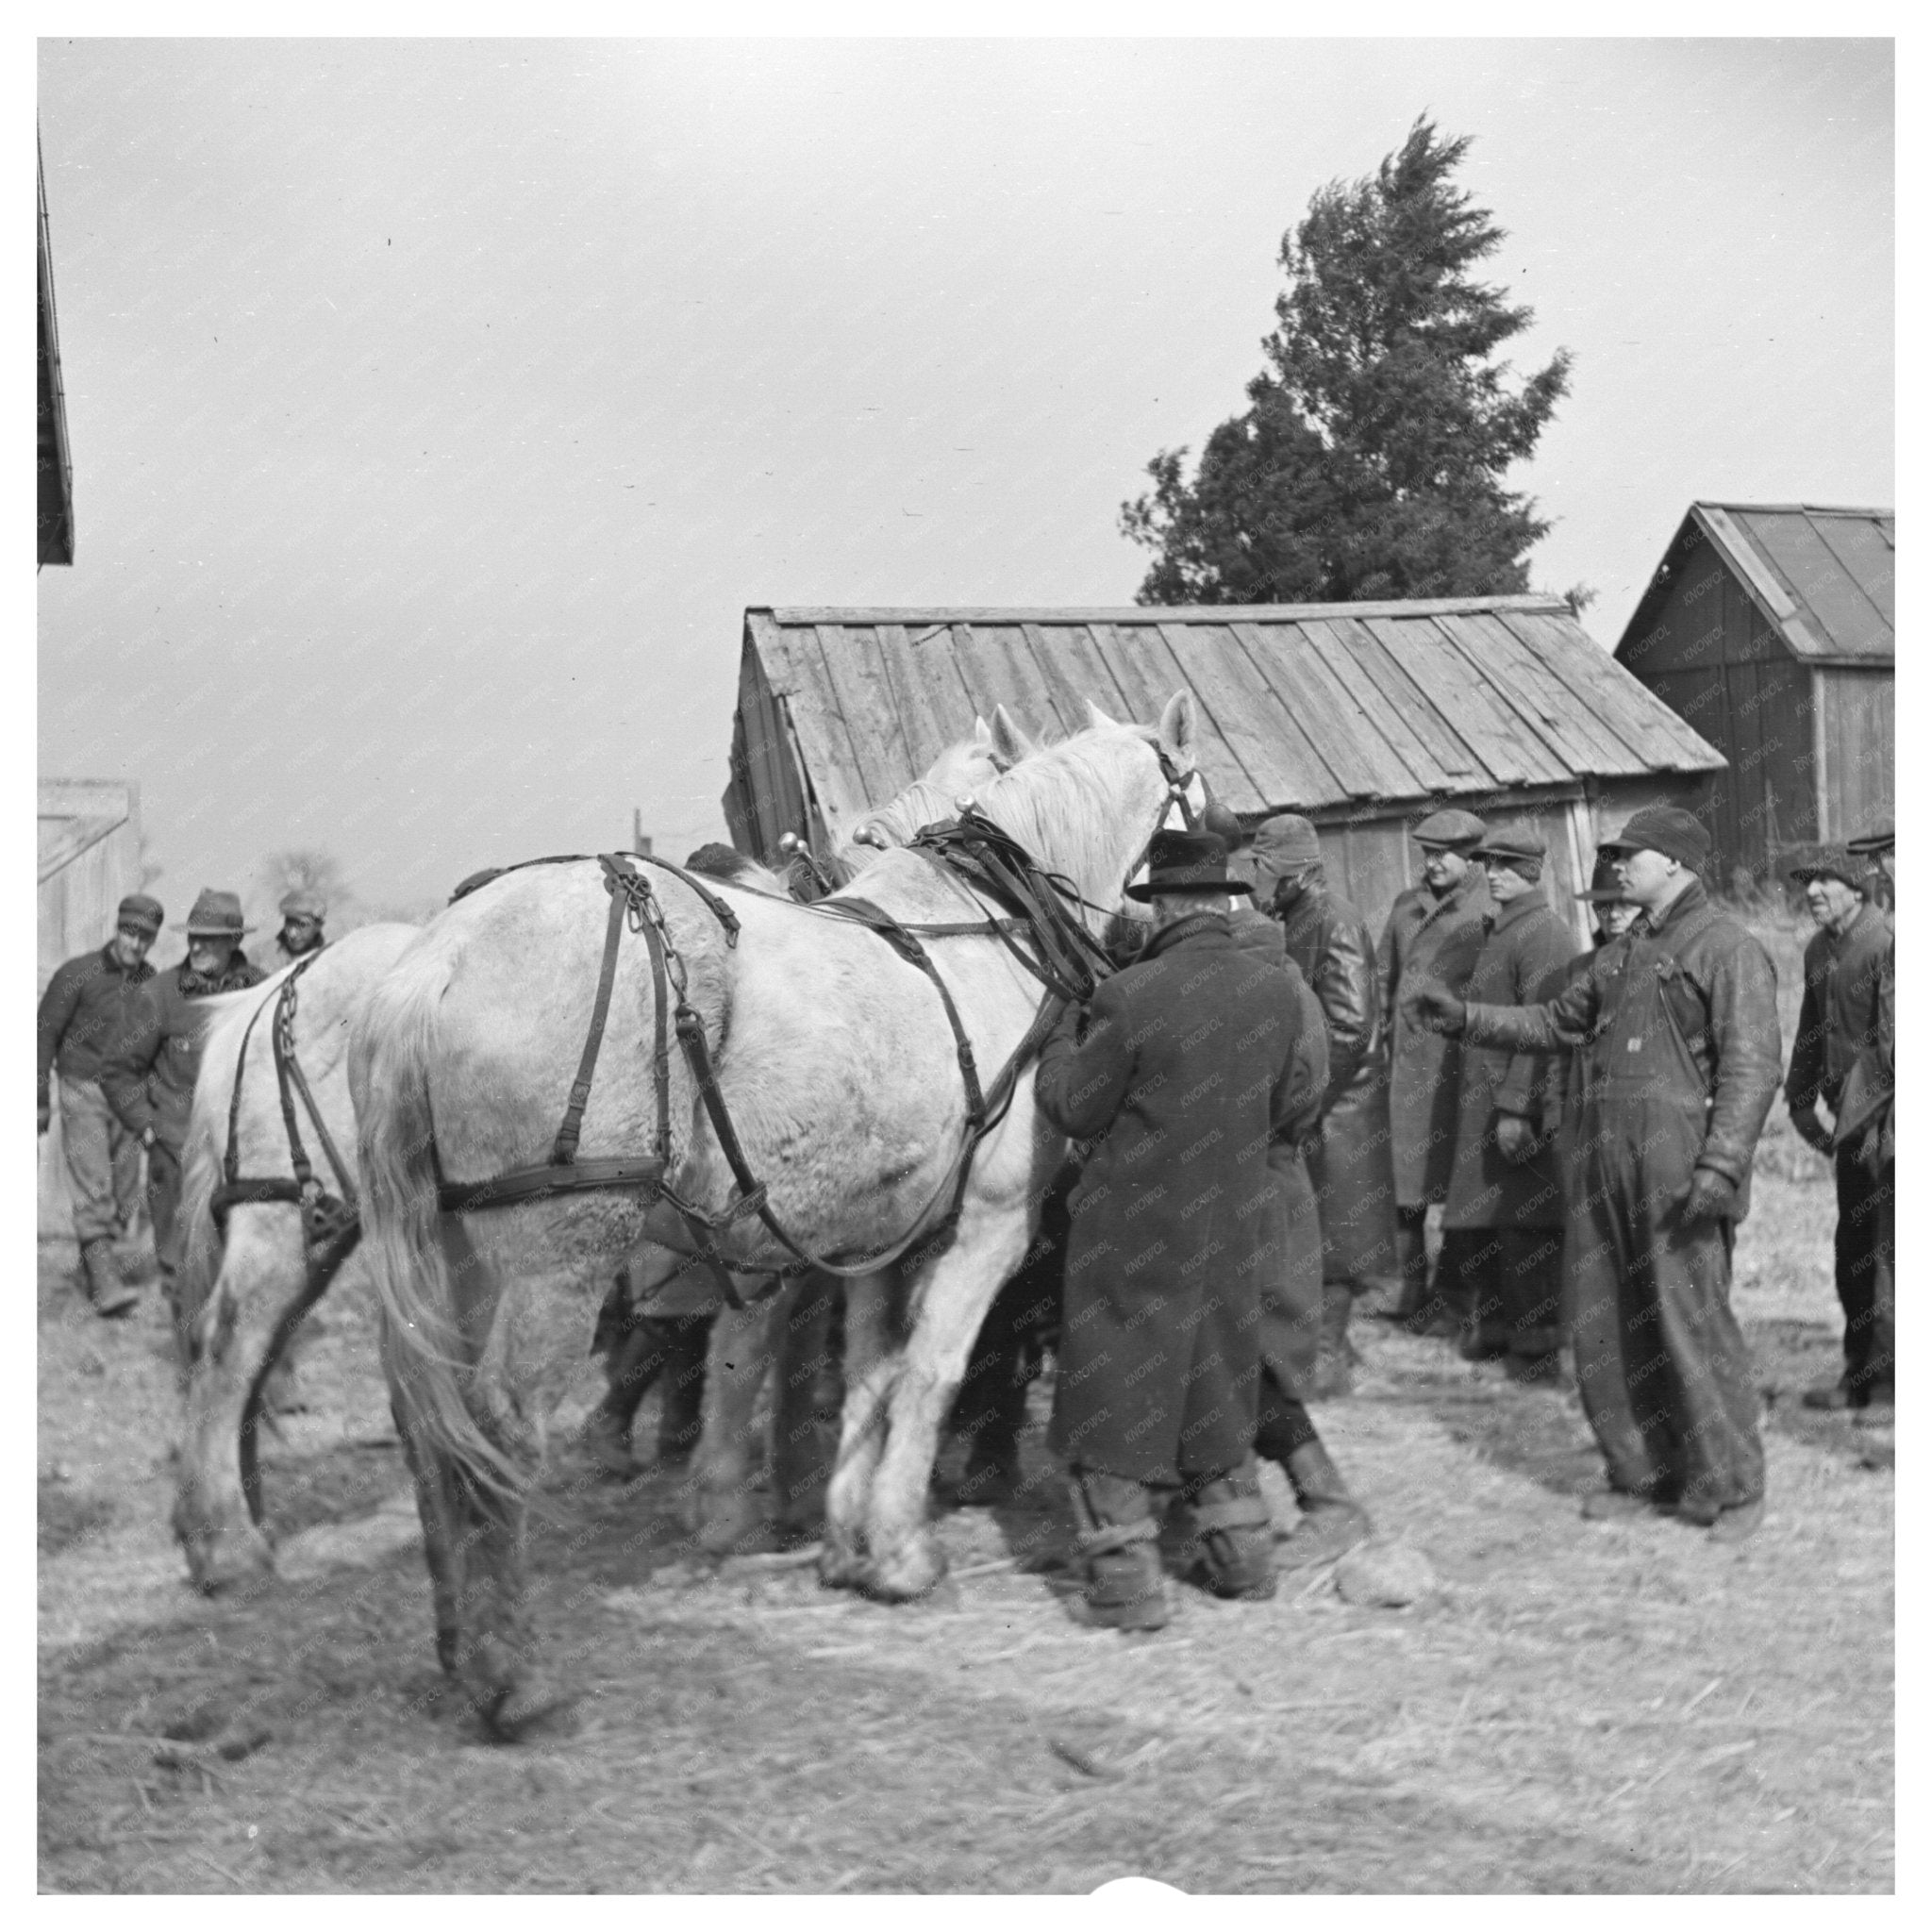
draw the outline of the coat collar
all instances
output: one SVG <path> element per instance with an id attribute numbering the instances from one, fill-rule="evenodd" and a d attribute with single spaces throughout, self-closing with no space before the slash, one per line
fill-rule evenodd
<path id="1" fill-rule="evenodd" d="M 1424 911 L 1423 924 L 1469 909 L 1472 901 L 1479 897 L 1486 906 L 1489 902 L 1486 879 L 1478 869 L 1472 867 L 1460 881 L 1440 899 L 1434 898 L 1425 883 L 1418 888 Z"/>
<path id="2" fill-rule="evenodd" d="M 1703 908 L 1707 904 L 1707 895 L 1701 880 L 1693 877 L 1686 889 L 1664 911 L 1660 919 L 1655 919 L 1648 911 L 1641 913 L 1632 929 L 1656 936 L 1665 933 L 1692 913 Z"/>
<path id="3" fill-rule="evenodd" d="M 1195 940 L 1211 935 L 1225 938 L 1230 934 L 1229 915 L 1216 912 L 1203 912 L 1189 916 L 1159 931 L 1150 940 L 1141 956 L 1141 961 L 1146 961 Z"/>
<path id="4" fill-rule="evenodd" d="M 1533 891 L 1520 894 L 1507 905 L 1498 905 L 1491 901 L 1490 909 L 1484 916 L 1487 926 L 1492 931 L 1499 931 L 1532 914 L 1538 908 L 1548 909 L 1541 891 Z"/>

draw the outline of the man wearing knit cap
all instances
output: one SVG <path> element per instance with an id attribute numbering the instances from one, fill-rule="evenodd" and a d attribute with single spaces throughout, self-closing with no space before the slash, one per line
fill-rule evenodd
<path id="1" fill-rule="evenodd" d="M 1582 1195 L 1572 1224 L 1588 1238 L 1569 1261 L 1578 1381 L 1584 1406 L 1607 1466 L 1607 1487 L 1584 1499 L 1584 1515 L 1596 1520 L 1662 1509 L 1725 1541 L 1749 1535 L 1762 1519 L 1763 1460 L 1752 1364 L 1728 1300 L 1733 1231 L 1747 1210 L 1752 1157 L 1781 1073 L 1774 969 L 1760 943 L 1711 904 L 1696 874 L 1709 852 L 1709 834 L 1693 816 L 1670 807 L 1641 809 L 1606 846 L 1615 854 L 1618 881 L 1641 912 L 1628 934 L 1597 952 L 1584 974 L 1540 1005 L 1472 1005 L 1441 986 L 1423 985 L 1409 997 L 1424 1023 L 1478 1045 L 1581 1052 L 1585 1062 L 1578 1145 Z"/>
<path id="2" fill-rule="evenodd" d="M 1396 1251 L 1404 1288 L 1395 1314 L 1424 1333 L 1455 1336 L 1473 1298 L 1461 1278 L 1468 1243 L 1460 1234 L 1445 1239 L 1430 1293 L 1424 1241 L 1426 1208 L 1445 1200 L 1453 1169 L 1460 1078 L 1460 1044 L 1417 1024 L 1407 995 L 1425 980 L 1460 995 L 1483 944 L 1483 915 L 1491 908 L 1486 880 L 1470 858 L 1487 829 L 1474 814 L 1452 808 L 1424 817 L 1411 834 L 1422 850 L 1424 885 L 1401 892 L 1394 903 L 1377 953 L 1390 1052 L 1391 1147 L 1397 1224 Z"/>
<path id="3" fill-rule="evenodd" d="M 148 1198 L 164 1295 L 175 1309 L 175 1281 L 183 1241 L 177 1224 L 182 1154 L 207 1022 L 206 1004 L 209 996 L 256 985 L 266 975 L 249 961 L 239 941 L 247 932 L 238 893 L 204 888 L 186 921 L 187 958 L 144 987 L 104 1056 L 101 1081 L 108 1102 L 123 1124 L 149 1152 Z"/>
<path id="4" fill-rule="evenodd" d="M 1890 1145 L 1890 980 L 1894 941 L 1890 922 L 1858 891 L 1862 864 L 1847 851 L 1825 850 L 1789 874 L 1803 883 L 1808 910 L 1819 928 L 1805 951 L 1805 993 L 1784 1091 L 1793 1125 L 1806 1141 L 1833 1163 L 1839 1213 L 1834 1239 L 1834 1281 L 1844 1316 L 1843 1370 L 1837 1378 L 1806 1391 L 1803 1401 L 1814 1409 L 1892 1409 L 1894 1342 L 1890 1288 L 1894 1218 L 1894 1171 Z M 1820 1101 L 1833 1111 L 1829 1127 L 1817 1115 Z M 1882 1057 L 1883 1079 L 1873 1080 Z"/>
<path id="5" fill-rule="evenodd" d="M 140 1175 L 141 1144 L 121 1124 L 101 1088 L 102 1059 L 155 971 L 145 959 L 163 921 L 163 908 L 154 898 L 136 892 L 119 902 L 115 932 L 104 947 L 63 963 L 50 978 L 38 1012 L 38 1125 L 43 1134 L 51 1124 L 51 1079 L 58 1068 L 60 1090 L 61 1144 L 73 1193 L 75 1230 L 80 1248 L 83 1290 L 97 1315 L 124 1316 L 138 1303 L 139 1295 L 122 1281 L 113 1264 L 113 1241 L 133 1218 Z"/>
<path id="6" fill-rule="evenodd" d="M 1323 1274 L 1321 1347 L 1309 1392 L 1318 1399 L 1346 1395 L 1352 1388 L 1355 1357 L 1346 1335 L 1355 1296 L 1383 1290 L 1398 1273 L 1390 1176 L 1388 1070 L 1383 1048 L 1383 1002 L 1374 947 L 1368 926 L 1355 908 L 1329 888 L 1316 827 L 1298 813 L 1279 813 L 1260 824 L 1251 853 L 1258 908 L 1278 922 L 1286 949 L 1320 1003 L 1326 1036 L 1328 1067 L 1317 1134 L 1307 1143 L 1306 1158 L 1319 1206 Z"/>
<path id="7" fill-rule="evenodd" d="M 323 929 L 327 910 L 326 902 L 319 892 L 307 889 L 297 889 L 286 894 L 277 907 L 284 922 L 274 941 L 270 971 L 277 970 L 321 950 L 325 942 Z"/>
<path id="8" fill-rule="evenodd" d="M 1551 1056 L 1463 1043 L 1454 1165 L 1442 1219 L 1445 1234 L 1470 1235 L 1469 1283 L 1476 1301 L 1465 1322 L 1460 1351 L 1466 1359 L 1504 1359 L 1511 1375 L 1529 1380 L 1553 1374 L 1562 1338 L 1560 1304 L 1563 1197 L 1554 1142 L 1544 1126 L 1554 1070 Z M 1464 994 L 1470 1002 L 1507 1006 L 1533 1005 L 1561 989 L 1573 943 L 1567 926 L 1550 910 L 1541 883 L 1547 848 L 1535 826 L 1519 821 L 1489 833 L 1471 856 L 1484 870 L 1492 907 L 1484 921 L 1486 937 Z"/>

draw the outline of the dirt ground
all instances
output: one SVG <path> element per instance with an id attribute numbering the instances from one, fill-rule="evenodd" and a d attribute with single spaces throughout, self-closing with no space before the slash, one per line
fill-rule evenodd
<path id="1" fill-rule="evenodd" d="M 1316 1411 L 1326 1439 L 1385 1535 L 1425 1554 L 1438 1586 L 1404 1610 L 1351 1606 L 1323 1571 L 1263 1604 L 1224 1606 L 1185 1588 L 1167 1631 L 1130 1639 L 1081 1627 L 1065 1574 L 1022 1567 L 1064 1547 L 1067 1530 L 1037 1424 L 1025 1447 L 1038 1506 L 944 1518 L 954 1575 L 928 1604 L 890 1608 L 824 1591 L 795 1562 L 698 1563 L 682 1541 L 668 1476 L 614 1486 L 560 1458 L 531 1552 L 540 1629 L 584 1692 L 575 1730 L 513 1748 L 491 1747 L 442 1690 L 413 1509 L 375 1367 L 371 1306 L 349 1278 L 325 1304 L 302 1373 L 313 1407 L 266 1444 L 265 1481 L 283 1574 L 250 1599 L 198 1599 L 167 1530 L 175 1401 L 164 1327 L 153 1296 L 129 1324 L 98 1324 L 70 1286 L 71 1242 L 40 1247 L 40 1886 L 50 1891 L 1080 1891 L 1137 1871 L 1190 1891 L 1888 1891 L 1893 1884 L 1893 1475 L 1882 1442 L 1796 1398 L 1837 1363 L 1829 1177 L 1777 1108 L 1737 1255 L 1736 1298 L 1765 1391 L 1770 1510 L 1756 1540 L 1725 1548 L 1668 1520 L 1586 1524 L 1574 1502 L 1599 1470 L 1574 1395 L 1527 1389 L 1371 1323 L 1357 1395 Z M 1792 1025 L 1796 927 L 1775 938 Z M 1278 1517 L 1293 1507 L 1269 1471 Z"/>

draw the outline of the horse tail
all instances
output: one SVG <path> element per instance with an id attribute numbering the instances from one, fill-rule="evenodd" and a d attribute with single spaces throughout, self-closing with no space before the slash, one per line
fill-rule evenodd
<path id="1" fill-rule="evenodd" d="M 383 1353 L 400 1424 L 417 1448 L 446 1457 L 480 1494 L 503 1501 L 520 1500 L 526 1478 L 479 1427 L 464 1393 L 473 1373 L 457 1317 L 454 1283 L 442 1240 L 429 1077 L 440 1049 L 438 1010 L 458 961 L 455 944 L 433 935 L 411 948 L 375 988 L 353 1029 L 350 1070 L 362 1191 L 362 1255 L 383 1315 Z"/>

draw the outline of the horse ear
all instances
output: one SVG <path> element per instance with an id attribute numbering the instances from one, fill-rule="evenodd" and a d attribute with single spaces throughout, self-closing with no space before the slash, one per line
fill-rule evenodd
<path id="1" fill-rule="evenodd" d="M 1015 723 L 1002 704 L 996 706 L 991 737 L 991 746 L 994 758 L 1008 766 L 1017 763 L 1036 749 L 1035 744 Z"/>
<path id="2" fill-rule="evenodd" d="M 994 735 L 983 716 L 975 715 L 974 739 L 973 742 L 975 749 L 988 750 L 993 748 L 995 741 Z"/>
<path id="3" fill-rule="evenodd" d="M 1164 708 L 1158 727 L 1159 741 L 1178 768 L 1185 773 L 1196 769 L 1198 740 L 1198 718 L 1191 691 L 1184 688 L 1175 692 Z"/>
<path id="4" fill-rule="evenodd" d="M 1107 714 L 1091 698 L 1085 701 L 1089 728 L 1119 729 L 1118 722 Z"/>

